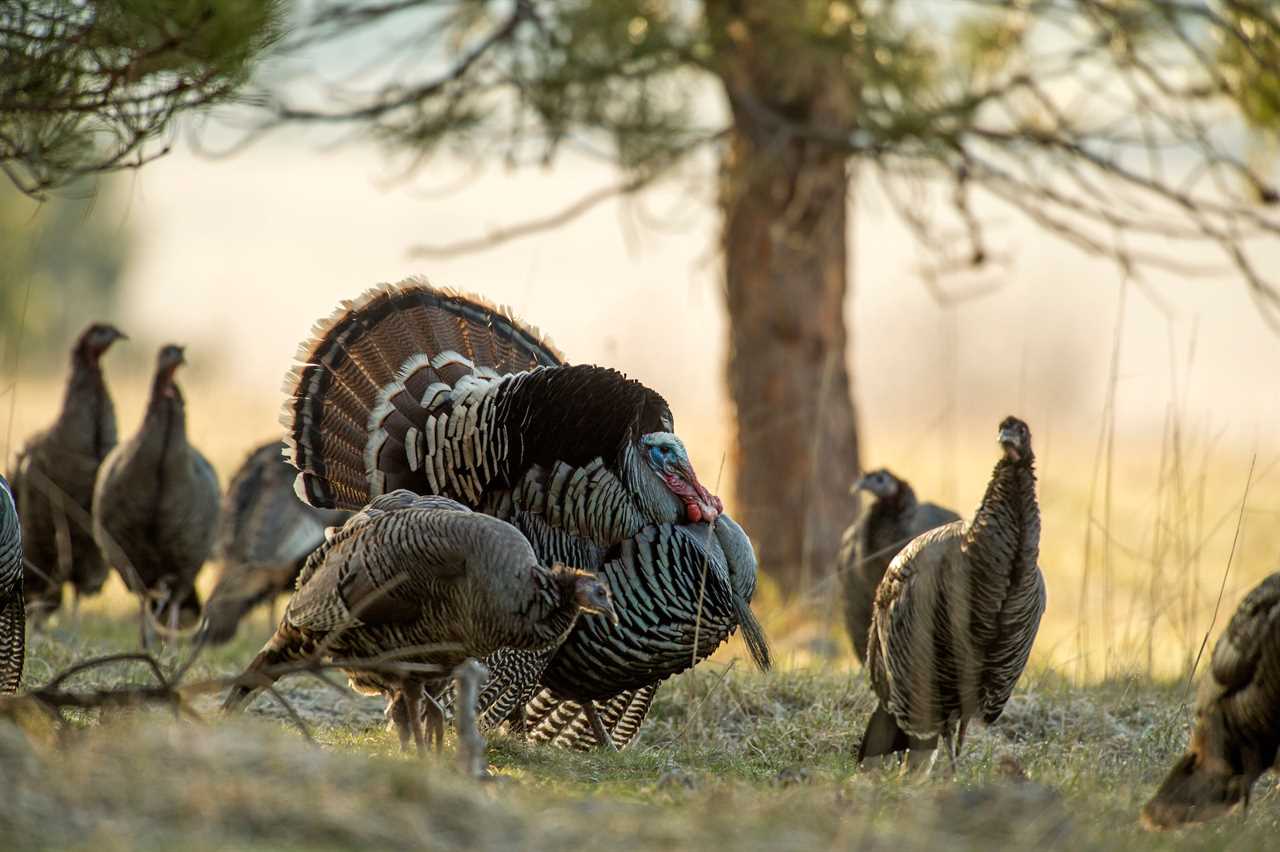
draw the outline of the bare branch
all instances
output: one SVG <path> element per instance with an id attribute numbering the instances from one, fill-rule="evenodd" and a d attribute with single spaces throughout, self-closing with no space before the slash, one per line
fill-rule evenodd
<path id="1" fill-rule="evenodd" d="M 438 245 L 420 244 L 410 248 L 410 257 L 449 257 L 493 248 L 526 237 L 558 228 L 579 218 L 604 202 L 620 196 L 633 194 L 648 186 L 657 175 L 646 175 L 592 191 L 560 210 L 546 216 L 526 220 L 516 224 L 496 229 L 484 236 Z"/>

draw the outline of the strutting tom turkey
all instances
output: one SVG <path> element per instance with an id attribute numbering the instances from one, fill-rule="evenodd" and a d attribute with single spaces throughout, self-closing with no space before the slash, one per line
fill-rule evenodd
<path id="1" fill-rule="evenodd" d="M 509 524 L 442 497 L 424 497 L 402 490 L 374 498 L 309 558 L 278 629 L 227 698 L 226 709 L 240 708 L 257 689 L 280 677 L 279 666 L 313 657 L 344 661 L 353 689 L 388 696 L 404 748 L 411 735 L 421 752 L 424 746 L 419 705 L 426 687 L 445 678 L 468 657 L 487 655 L 503 647 L 533 650 L 560 645 L 582 611 L 614 618 L 609 592 L 593 575 L 559 565 L 541 565 L 525 537 Z M 377 667 L 379 659 L 435 666 L 435 671 L 396 671 Z M 442 716 L 432 713 L 432 739 L 443 744 Z"/>
<path id="2" fill-rule="evenodd" d="M 888 566 L 900 550 L 915 537 L 929 530 L 960 519 L 955 512 L 932 503 L 920 503 L 911 485 L 885 468 L 866 473 L 853 487 L 854 492 L 867 492 L 874 498 L 871 506 L 844 534 L 839 555 L 838 573 L 843 587 L 847 630 L 859 661 L 865 662 L 868 634 L 876 590 Z"/>
<path id="3" fill-rule="evenodd" d="M 70 583 L 76 598 L 98 593 L 110 572 L 93 538 L 90 516 L 94 484 L 101 462 L 117 444 L 117 423 L 112 399 L 103 377 L 101 358 L 115 342 L 127 337 L 111 324 L 93 323 L 82 332 L 71 351 L 70 370 L 60 411 L 52 425 L 30 439 L 19 454 L 11 488 L 20 511 L 27 564 L 25 584 L 27 605 L 34 618 L 41 618 L 60 608 L 63 586 Z"/>
<path id="4" fill-rule="evenodd" d="M 976 716 L 991 725 L 998 719 L 1026 665 L 1046 603 L 1044 579 L 1038 564 L 1040 523 L 1030 430 L 1024 422 L 1010 416 L 1000 423 L 998 433 L 1001 455 L 973 520 L 954 522 L 918 536 L 894 558 L 877 590 L 868 641 L 867 666 L 879 702 L 864 734 L 858 760 L 908 750 L 911 763 L 934 750 L 941 734 L 953 769 L 969 721 Z"/>
<path id="5" fill-rule="evenodd" d="M 741 626 L 758 663 L 768 665 L 764 636 L 748 605 L 756 580 L 750 542 L 696 477 L 665 401 L 658 393 L 606 367 L 567 364 L 541 335 L 481 300 L 412 280 L 371 290 L 318 324 L 285 384 L 289 396 L 283 418 L 301 496 L 317 507 L 357 509 L 378 495 L 398 488 L 445 496 L 516 525 L 540 559 L 598 572 L 614 591 L 619 624 L 582 621 L 548 660 L 505 651 L 486 661 L 494 675 L 485 693 L 518 717 L 527 705 L 532 737 L 548 739 L 537 723 L 551 719 L 561 733 L 571 729 L 603 743 L 624 744 L 643 716 L 654 684 L 696 663 Z M 607 736 L 604 723 L 611 713 L 616 729 Z"/>
<path id="6" fill-rule="evenodd" d="M 1247 806 L 1254 782 L 1269 769 L 1280 770 L 1280 572 L 1266 578 L 1245 597 L 1216 645 L 1199 695 L 1195 725 L 1187 752 L 1179 759 L 1142 813 L 1142 823 L 1149 829 L 1165 829 L 1216 818 L 1240 805 Z"/>
<path id="7" fill-rule="evenodd" d="M 146 596 L 158 606 L 163 621 L 188 624 L 198 620 L 201 606 L 194 587 L 197 574 L 210 553 L 218 519 L 220 492 L 215 472 L 203 455 L 187 441 L 185 400 L 173 374 L 185 362 L 183 348 L 169 344 L 160 350 L 147 409 L 138 432 L 108 455 L 99 472 L 93 498 L 94 535 L 101 551 L 131 591 Z"/>
<path id="8" fill-rule="evenodd" d="M 325 541 L 325 528 L 343 525 L 350 513 L 316 509 L 302 502 L 294 492 L 295 469 L 283 458 L 284 443 L 275 439 L 256 448 L 234 474 L 223 497 L 218 533 L 214 549 L 214 559 L 221 563 L 221 574 L 205 605 L 207 639 L 217 645 L 232 640 L 242 617 L 257 605 L 292 590 L 308 556 Z"/>

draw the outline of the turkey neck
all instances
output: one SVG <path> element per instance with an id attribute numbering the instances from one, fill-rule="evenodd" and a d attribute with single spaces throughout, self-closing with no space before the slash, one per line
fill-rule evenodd
<path id="1" fill-rule="evenodd" d="M 170 433 L 179 438 L 185 438 L 185 408 L 184 399 L 180 389 L 174 380 L 173 369 L 160 369 L 155 376 L 144 420 L 144 428 Z"/>
<path id="2" fill-rule="evenodd" d="M 158 469 L 156 493 L 158 497 L 164 494 L 168 470 L 172 463 L 181 461 L 182 457 L 180 450 L 186 447 L 185 416 L 185 405 L 181 391 L 173 380 L 172 370 L 159 370 L 154 380 L 151 394 L 140 431 L 140 454 L 154 459 Z"/>
<path id="3" fill-rule="evenodd" d="M 1040 528 L 1040 517 L 1035 491 L 1034 457 L 1030 456 L 1025 461 L 1016 462 L 1003 458 L 997 463 L 983 499 L 972 521 L 965 531 L 963 546 L 974 568 L 985 568 L 1007 575 L 1010 583 L 1017 583 L 1026 570 L 1037 565 Z"/>
<path id="4" fill-rule="evenodd" d="M 900 483 L 897 492 L 891 497 L 877 498 L 869 511 L 866 524 L 869 529 L 874 528 L 884 521 L 896 522 L 900 517 L 916 506 L 917 498 L 911 486 L 905 483 Z"/>
<path id="5" fill-rule="evenodd" d="M 528 612 L 528 617 L 532 623 L 531 635 L 536 641 L 532 648 L 545 647 L 559 644 L 573 628 L 579 613 L 575 592 L 575 580 L 573 575 L 564 575 L 554 570 L 534 569 L 535 596 Z"/>
<path id="6" fill-rule="evenodd" d="M 106 388 L 98 357 L 77 347 L 72 353 L 70 374 L 66 387 L 61 409 L 54 429 L 61 443 L 80 453 L 100 459 L 115 445 L 114 412 Z"/>

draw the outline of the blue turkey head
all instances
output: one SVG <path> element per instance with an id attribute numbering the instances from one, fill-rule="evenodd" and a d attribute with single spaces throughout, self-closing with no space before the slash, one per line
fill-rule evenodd
<path id="1" fill-rule="evenodd" d="M 723 503 L 700 484 L 683 443 L 673 432 L 652 432 L 642 436 L 639 442 L 643 463 L 656 475 L 669 493 L 683 506 L 684 520 L 690 523 L 712 523 L 723 511 Z"/>

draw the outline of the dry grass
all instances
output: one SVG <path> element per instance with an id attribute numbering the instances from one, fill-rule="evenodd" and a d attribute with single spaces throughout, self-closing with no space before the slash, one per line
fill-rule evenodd
<path id="1" fill-rule="evenodd" d="M 1051 598 L 1031 667 L 1000 725 L 972 737 L 956 783 L 908 781 L 888 772 L 857 773 L 850 760 L 872 699 L 846 651 L 830 584 L 784 607 L 766 585 L 756 606 L 776 643 L 779 672 L 767 677 L 749 673 L 743 649 L 732 643 L 708 665 L 665 686 L 636 748 L 619 755 L 574 755 L 498 738 L 490 757 L 505 782 L 475 786 L 443 766 L 396 755 L 376 702 L 339 694 L 302 677 L 287 682 L 285 690 L 317 733 L 320 747 L 308 746 L 278 711 L 259 701 L 256 721 L 180 723 L 157 711 L 77 717 L 82 727 L 59 739 L 39 720 L 0 721 L 0 833 L 18 848 L 355 848 L 570 848 L 604 842 L 622 849 L 676 848 L 1041 849 L 1267 849 L 1280 826 L 1280 799 L 1269 776 L 1258 787 L 1250 816 L 1175 835 L 1151 837 L 1136 829 L 1135 812 L 1185 741 L 1189 712 L 1180 682 L 1207 630 L 1233 541 L 1252 448 L 1222 445 L 1171 418 L 1163 436 L 1121 439 L 1096 467 L 1095 435 L 1073 442 L 1047 429 L 1037 431 L 1044 529 L 1042 557 Z M 277 398 L 248 394 L 197 371 L 186 380 L 191 436 L 215 464 L 224 482 L 252 446 L 276 433 Z M 966 453 L 934 466 L 918 449 L 929 431 L 870 432 L 866 462 L 896 467 L 928 498 L 946 497 L 963 512 L 976 504 L 993 460 L 989 427 L 976 423 L 959 427 Z M 71 662 L 136 644 L 132 601 L 114 580 L 77 623 L 60 614 L 47 634 L 33 637 L 26 683 L 39 685 Z M 1280 503 L 1280 465 L 1261 455 L 1215 633 L 1248 587 L 1273 568 L 1280 537 L 1270 520 Z M 251 657 L 271 629 L 263 612 L 250 618 L 236 643 L 204 653 L 192 677 L 233 674 Z M 13 434 L 16 440 L 47 424 L 58 404 L 59 383 L 44 379 L 20 384 Z M 725 432 L 719 422 L 683 416 L 680 421 L 700 469 L 717 470 Z M 146 376 L 121 370 L 110 377 L 124 435 L 136 427 L 145 398 Z M 142 670 L 92 672 L 79 682 L 87 686 L 146 679 Z M 995 767 L 1004 755 L 1016 757 L 1035 783 L 1012 784 Z"/>
<path id="2" fill-rule="evenodd" d="M 1062 435 L 1048 414 L 1034 419 L 1043 520 L 1042 557 L 1050 600 L 1032 659 L 1040 665 L 1052 667 L 1082 683 L 1133 673 L 1169 678 L 1185 675 L 1211 624 L 1214 605 L 1235 536 L 1241 499 L 1255 447 L 1226 443 L 1218 432 L 1188 424 L 1172 404 L 1162 434 L 1119 434 L 1109 455 L 1099 434 Z M 889 466 L 912 481 L 923 499 L 946 501 L 965 514 L 980 500 L 995 457 L 992 431 L 1003 410 L 988 417 L 959 421 L 935 418 L 906 426 L 869 421 L 864 428 L 864 464 Z M 211 459 L 224 485 L 251 448 L 278 433 L 279 396 L 245 391 L 194 361 L 185 380 L 190 438 Z M 833 580 L 829 580 L 802 599 L 782 606 L 766 583 L 756 609 L 776 641 L 782 665 L 850 665 Z M 1225 587 L 1216 633 L 1245 592 L 1276 567 L 1280 544 L 1280 456 L 1260 451 L 1233 566 Z M 12 388 L 16 395 L 12 448 L 51 420 L 61 398 L 61 375 L 26 376 Z M 726 439 L 724 421 L 706 412 L 681 412 L 680 425 L 700 471 L 720 471 Z M 123 436 L 139 424 L 149 384 L 145 361 L 123 362 L 109 373 Z M 718 490 L 731 494 L 734 470 L 726 464 Z M 954 444 L 962 452 L 941 462 L 941 451 Z M 208 591 L 216 568 L 211 565 L 200 585 Z M 110 593 L 107 600 L 131 607 L 129 599 Z M 742 649 L 732 644 L 721 660 L 740 654 Z M 958 434 L 943 435 L 948 422 Z"/>
<path id="3" fill-rule="evenodd" d="M 334 692 L 302 676 L 282 682 L 285 692 L 313 727 L 319 744 L 310 746 L 269 702 L 258 700 L 248 719 L 223 719 L 213 712 L 214 698 L 201 703 L 207 722 L 178 722 L 161 710 L 78 715 L 75 727 L 56 737 L 40 719 L 0 719 L 0 837 L 16 840 L 8 848 L 231 848 L 558 849 L 600 845 L 621 849 L 990 849 L 1037 848 L 1045 850 L 1265 849 L 1280 829 L 1280 796 L 1270 775 L 1258 785 L 1250 813 L 1180 833 L 1152 836 L 1137 829 L 1135 813 L 1185 741 L 1188 716 L 1178 686 L 1120 679 L 1077 689 L 1049 670 L 1030 671 L 998 725 L 972 733 L 956 780 L 900 778 L 893 770 L 856 771 L 851 756 L 873 701 L 862 677 L 813 667 L 764 676 L 712 663 L 666 684 L 636 746 L 620 754 L 574 754 L 497 737 L 489 745 L 496 781 L 471 783 L 451 767 L 452 736 L 444 762 L 399 756 L 376 701 Z M 130 647 L 135 631 L 130 622 L 90 611 L 76 632 L 33 636 L 29 685 L 73 658 Z M 201 659 L 193 677 L 233 673 L 252 653 L 266 624 L 256 618 L 252 634 Z M 141 668 L 87 672 L 80 684 L 87 687 L 147 680 Z M 1011 782 L 998 767 L 1012 757 L 1026 770 L 1030 782 Z"/>

